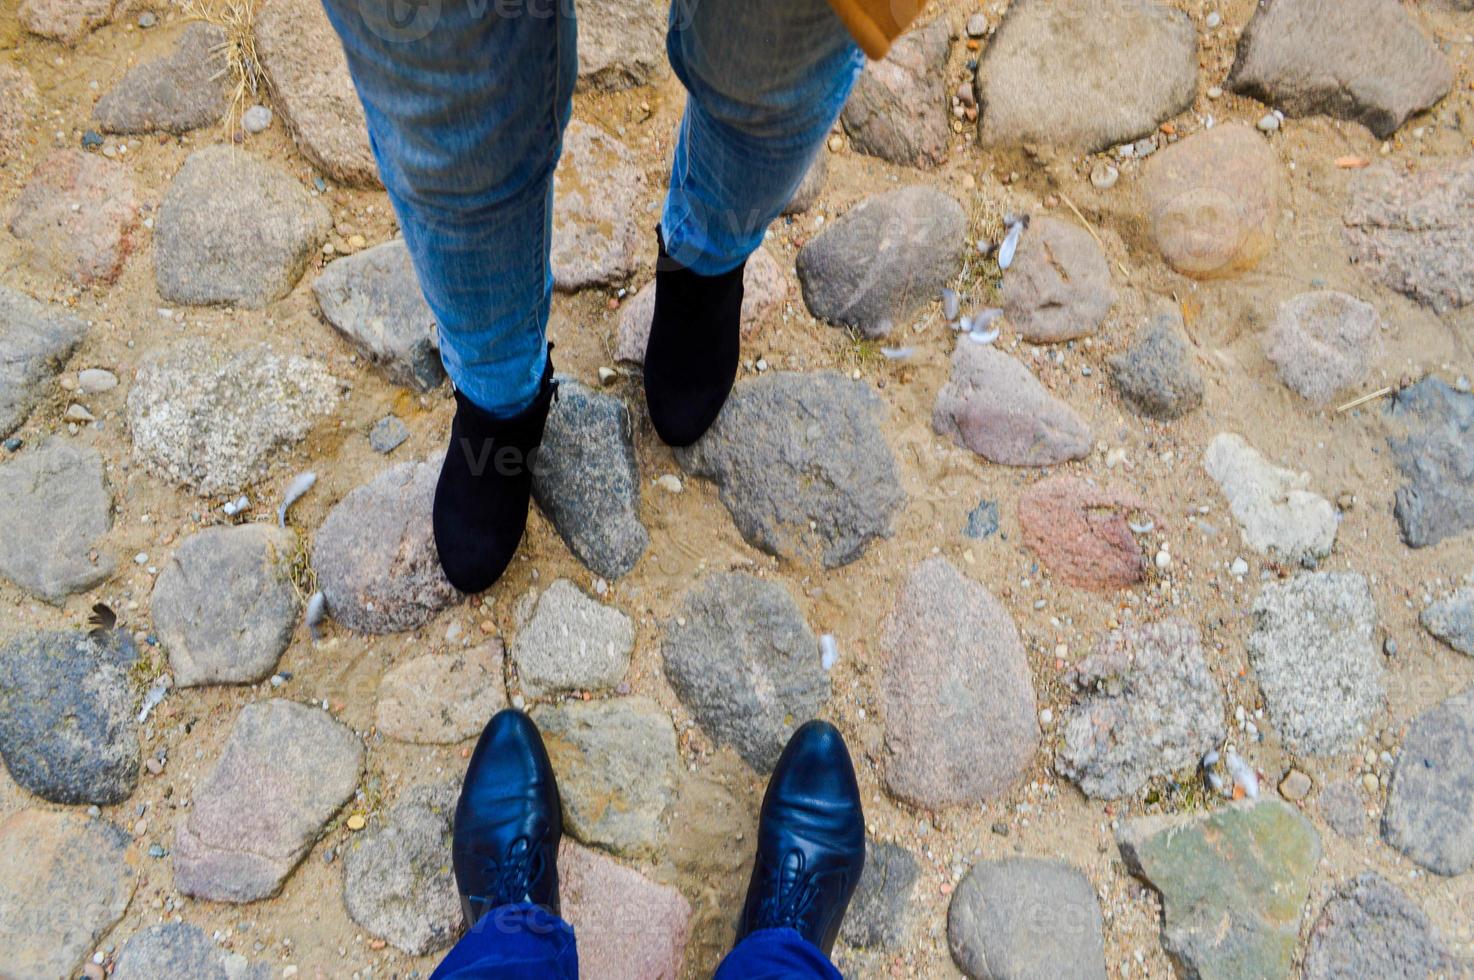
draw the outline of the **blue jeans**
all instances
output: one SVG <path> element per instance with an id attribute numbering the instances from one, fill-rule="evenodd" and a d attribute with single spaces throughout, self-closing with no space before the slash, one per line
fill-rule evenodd
<path id="1" fill-rule="evenodd" d="M 452 382 L 472 401 L 494 415 L 512 415 L 533 401 L 546 363 L 546 329 L 553 284 L 549 261 L 554 175 L 577 74 L 574 0 L 324 0 L 328 16 L 344 45 L 351 75 L 366 112 L 371 145 L 426 299 L 438 322 L 442 358 Z M 667 38 L 669 60 L 689 95 L 678 137 L 661 227 L 670 256 L 701 275 L 733 270 L 760 244 L 764 231 L 796 190 L 848 96 L 865 59 L 825 0 L 673 0 Z"/>
<path id="2" fill-rule="evenodd" d="M 578 980 L 578 958 L 573 930 L 566 922 L 533 905 L 504 907 L 487 913 L 448 953 L 429 980 Z M 714 980 L 842 980 L 841 975 L 820 950 L 791 929 L 770 929 L 752 933 L 729 953 L 715 973 Z"/>

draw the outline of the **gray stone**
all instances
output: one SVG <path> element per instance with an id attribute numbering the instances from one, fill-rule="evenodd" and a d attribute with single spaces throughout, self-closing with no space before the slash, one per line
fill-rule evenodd
<path id="1" fill-rule="evenodd" d="M 634 206 L 643 188 L 643 177 L 631 151 L 616 139 L 593 125 L 574 119 L 564 132 L 562 155 L 554 176 L 554 210 L 550 260 L 556 288 L 569 291 L 626 281 L 636 270 L 642 237 Z"/>
<path id="2" fill-rule="evenodd" d="M 1094 445 L 1089 426 L 1072 408 L 1049 392 L 1021 362 L 992 346 L 977 343 L 965 337 L 959 337 L 951 359 L 952 373 L 938 394 L 933 413 L 933 430 L 995 463 L 1016 466 L 1049 466 L 1087 456 Z"/>
<path id="3" fill-rule="evenodd" d="M 1140 414 L 1166 421 L 1178 419 L 1201 407 L 1205 389 L 1204 382 L 1193 361 L 1192 353 L 1181 335 L 1181 318 L 1178 313 L 1155 316 L 1124 353 L 1111 358 L 1109 365 L 1112 380 L 1125 400 Z"/>
<path id="4" fill-rule="evenodd" d="M 436 388 L 446 376 L 439 356 L 438 335 L 434 315 L 423 297 L 403 239 L 395 239 L 332 262 L 314 281 L 312 289 L 325 318 L 366 358 L 381 369 L 391 382 L 423 392 Z"/>
<path id="5" fill-rule="evenodd" d="M 1161 892 L 1163 912 L 1162 944 L 1184 976 L 1236 980 L 1291 976 L 1302 911 L 1309 894 L 1311 878 L 1321 855 L 1320 841 L 1311 824 L 1293 807 L 1275 799 L 1248 806 L 1233 806 L 1209 814 L 1186 817 L 1156 816 L 1130 820 L 1118 831 L 1117 842 L 1128 869 Z"/>
<path id="6" fill-rule="evenodd" d="M 1258 131 L 1244 124 L 1226 123 L 1196 132 L 1153 155 L 1143 169 L 1143 187 L 1151 239 L 1169 265 L 1180 274 L 1202 280 L 1234 277 L 1254 268 L 1274 247 L 1276 229 L 1287 191 L 1285 171 L 1274 150 Z"/>
<path id="7" fill-rule="evenodd" d="M 327 208 L 285 172 L 234 147 L 218 145 L 194 151 L 171 181 L 159 211 L 154 234 L 154 263 L 158 291 L 165 300 L 192 305 L 229 304 L 259 309 L 289 294 L 328 234 L 333 222 Z"/>
<path id="8" fill-rule="evenodd" d="M 164 978 L 189 978 L 193 980 L 272 980 L 272 967 L 265 962 L 249 963 L 243 955 L 218 947 L 200 927 L 186 922 L 165 922 L 145 927 L 129 938 L 119 953 L 110 976 L 111 980 L 160 980 Z"/>
<path id="9" fill-rule="evenodd" d="M 869 337 L 884 336 L 934 298 L 959 273 L 967 221 L 963 207 L 949 195 L 928 187 L 908 186 L 866 198 L 801 247 L 795 263 L 806 307 L 818 319 L 855 327 Z"/>
<path id="10" fill-rule="evenodd" d="M 1009 321 L 1022 338 L 1033 343 L 1057 343 L 1094 335 L 1117 299 L 1106 258 L 1092 236 L 1077 224 L 1044 215 L 1033 220 L 1022 234 L 1015 258 L 1003 278 L 1002 299 Z"/>
<path id="11" fill-rule="evenodd" d="M 140 209 L 130 168 L 100 155 L 70 148 L 54 151 L 37 169 L 16 200 L 9 222 L 9 231 L 26 246 L 26 255 L 31 265 L 45 272 L 65 277 L 76 287 L 108 286 L 116 280 L 133 248 L 133 234 Z"/>
<path id="12" fill-rule="evenodd" d="M 369 141 L 365 116 L 349 75 L 342 44 L 329 23 L 322 5 L 314 0 L 270 0 L 257 9 L 253 24 L 256 53 L 278 110 L 303 154 L 330 178 L 358 186 L 378 186 L 379 180 Z M 356 9 L 367 27 L 380 38 L 389 41 L 418 39 L 411 36 L 432 8 L 416 8 L 408 26 L 386 19 L 387 4 L 365 4 Z"/>
<path id="13" fill-rule="evenodd" d="M 1329 827 L 1339 835 L 1350 840 L 1359 840 L 1366 831 L 1367 808 L 1356 780 L 1346 779 L 1328 784 L 1322 791 L 1317 801 L 1319 813 Z"/>
<path id="14" fill-rule="evenodd" d="M 410 956 L 422 956 L 451 946 L 463 925 L 463 914 L 451 862 L 452 822 L 460 787 L 455 781 L 417 785 L 404 791 L 381 824 L 355 837 L 344 848 L 344 902 L 352 919 L 367 932 L 384 939 Z"/>
<path id="15" fill-rule="evenodd" d="M 1458 590 L 1448 597 L 1428 606 L 1420 616 L 1421 623 L 1429 633 L 1456 651 L 1474 657 L 1474 587 L 1466 587 Z"/>
<path id="16" fill-rule="evenodd" d="M 479 734 L 489 719 L 507 705 L 503 673 L 504 651 L 502 641 L 494 639 L 476 647 L 439 654 L 425 654 L 396 665 L 383 676 L 378 689 L 375 718 L 378 730 L 388 737 L 415 744 L 453 744 Z"/>
<path id="17" fill-rule="evenodd" d="M 1151 778 L 1191 769 L 1225 738 L 1223 695 L 1204 658 L 1198 631 L 1184 619 L 1172 619 L 1159 623 L 1113 631 L 1090 657 L 1076 665 L 1068 676 L 1069 683 L 1086 694 L 1080 703 L 1064 712 L 1064 738 L 1055 763 L 1058 772 L 1079 784 L 1087 796 L 1099 799 L 1118 799 L 1139 793 Z"/>
<path id="18" fill-rule="evenodd" d="M 363 770 L 364 748 L 355 734 L 324 711 L 280 698 L 246 705 L 240 712 L 214 769 L 194 787 L 192 804 L 178 824 L 173 852 L 174 886 L 183 894 L 210 901 L 244 903 L 274 896 L 311 846 L 324 825 L 353 794 Z"/>
<path id="19" fill-rule="evenodd" d="M 1299 295 L 1281 304 L 1275 322 L 1265 336 L 1265 350 L 1286 385 L 1314 404 L 1324 405 L 1343 390 L 1366 379 L 1382 350 L 1381 331 L 1385 325 L 1374 307 L 1347 294 L 1328 289 Z"/>
<path id="20" fill-rule="evenodd" d="M 678 462 L 688 472 L 714 481 L 742 536 L 755 547 L 779 557 L 820 562 L 829 569 L 858 560 L 872 541 L 892 535 L 892 521 L 904 502 L 894 458 L 877 422 L 883 403 L 867 384 L 830 373 L 811 374 L 771 372 L 759 378 L 738 384 L 711 429 L 692 447 L 675 451 Z"/>
<path id="21" fill-rule="evenodd" d="M 1412 114 L 1430 107 L 1450 91 L 1454 80 L 1453 70 L 1434 42 L 1420 31 L 1398 0 L 1274 0 L 1259 7 L 1240 36 L 1236 60 L 1227 82 L 1227 88 L 1273 106 L 1292 117 L 1323 114 L 1364 123 L 1380 140 L 1389 137 Z"/>
<path id="22" fill-rule="evenodd" d="M 808 211 L 816 204 L 824 189 L 827 180 L 829 160 L 827 151 L 820 149 L 798 187 L 781 213 L 786 216 L 801 214 Z"/>
<path id="23" fill-rule="evenodd" d="M 71 46 L 75 45 L 90 32 L 111 20 L 117 0 L 23 0 L 20 6 L 20 21 L 28 32 Z"/>
<path id="24" fill-rule="evenodd" d="M 269 677 L 291 640 L 301 608 L 290 571 L 297 544 L 295 534 L 285 529 L 258 523 L 205 529 L 185 539 L 165 564 L 155 583 L 150 606 L 155 632 L 168 655 L 175 685 L 183 687 L 210 684 L 256 683 Z"/>
<path id="25" fill-rule="evenodd" d="M 531 714 L 544 740 L 557 776 L 566 831 L 583 843 L 626 857 L 653 856 L 662 836 L 662 816 L 674 801 L 682 765 L 670 716 L 656 703 L 643 697 L 624 697 L 601 701 L 574 701 L 535 708 Z"/>
<path id="26" fill-rule="evenodd" d="M 198 20 L 186 25 L 171 53 L 134 67 L 94 105 L 93 119 L 104 133 L 136 134 L 157 131 L 179 134 L 218 122 L 229 106 L 228 68 L 222 47 L 227 40 L 222 28 Z"/>
<path id="27" fill-rule="evenodd" d="M 1459 875 L 1474 867 L 1474 687 L 1421 713 L 1413 720 L 1395 764 L 1382 821 L 1382 833 L 1386 842 L 1426 869 L 1445 876 Z"/>
<path id="28" fill-rule="evenodd" d="M 787 299 L 789 286 L 783 270 L 767 249 L 760 247 L 749 256 L 743 275 L 743 298 L 740 310 L 740 337 L 745 342 L 755 338 L 764 323 L 780 314 Z M 652 325 L 655 303 L 655 280 L 652 280 L 621 306 L 615 355 L 618 360 L 642 364 Z"/>
<path id="29" fill-rule="evenodd" d="M 1369 722 L 1383 704 L 1382 661 L 1373 639 L 1377 613 L 1367 579 L 1357 572 L 1301 573 L 1288 580 L 1266 584 L 1253 606 L 1254 623 L 1247 642 L 1249 659 L 1256 673 L 1274 726 L 1287 747 L 1293 752 L 1326 755 L 1349 750 L 1365 732 Z"/>
<path id="30" fill-rule="evenodd" d="M 1219 433 L 1210 443 L 1204 455 L 1204 468 L 1219 485 L 1242 532 L 1243 542 L 1260 554 L 1274 554 L 1284 562 L 1311 564 L 1331 553 L 1340 521 L 1332 503 L 1308 489 L 1309 475 L 1274 466 L 1235 433 Z"/>
<path id="31" fill-rule="evenodd" d="M 0 463 L 0 573 L 21 589 L 59 606 L 69 594 L 87 591 L 110 577 L 117 565 L 113 556 L 100 550 L 99 542 L 112 525 L 112 500 L 99 453 L 89 447 L 76 447 L 53 435 L 38 448 Z"/>
<path id="32" fill-rule="evenodd" d="M 985 500 L 979 503 L 969 514 L 967 524 L 964 531 L 967 537 L 978 540 L 990 537 L 998 531 L 999 525 L 999 510 L 996 502 Z"/>
<path id="33" fill-rule="evenodd" d="M 616 608 L 599 603 L 566 579 L 557 579 L 538 600 L 535 611 L 514 639 L 511 650 L 525 694 L 534 697 L 573 691 L 597 691 L 614 688 L 624 677 L 634 645 L 634 628 L 629 618 Z"/>
<path id="34" fill-rule="evenodd" d="M 15 781 L 30 792 L 54 803 L 112 805 L 126 800 L 137 786 L 141 757 L 135 713 L 137 700 L 129 677 L 138 655 L 126 631 L 96 631 L 90 634 L 77 631 L 33 632 L 16 635 L 0 650 L 0 754 Z"/>
<path id="35" fill-rule="evenodd" d="M 1438 378 L 1430 377 L 1395 394 L 1389 410 L 1395 432 L 1389 439 L 1392 452 L 1406 483 L 1396 491 L 1394 510 L 1407 545 L 1416 548 L 1426 547 L 1474 529 L 1474 395 L 1456 391 Z"/>
<path id="36" fill-rule="evenodd" d="M 597 574 L 614 580 L 633 569 L 649 544 L 649 534 L 640 519 L 640 479 L 633 443 L 633 426 L 628 409 L 619 398 L 597 392 L 569 379 L 561 379 L 557 398 L 551 410 L 533 469 L 533 497 L 578 560 Z"/>
<path id="37" fill-rule="evenodd" d="M 389 415 L 381 419 L 372 426 L 369 433 L 370 446 L 378 453 L 387 455 L 404 443 L 410 436 L 408 428 L 397 416 Z"/>
<path id="38" fill-rule="evenodd" d="M 1344 218 L 1344 236 L 1352 262 L 1382 283 L 1443 315 L 1474 302 L 1474 279 L 1467 272 L 1474 264 L 1474 159 L 1469 158 L 1420 167 L 1413 172 L 1382 166 L 1370 169 L 1352 183 L 1350 200 Z"/>
<path id="39" fill-rule="evenodd" d="M 913 890 L 919 874 L 918 863 L 913 855 L 903 847 L 891 843 L 867 841 L 865 865 L 857 887 L 841 926 L 840 935 L 848 945 L 863 949 L 894 950 L 900 947 L 906 933 L 907 923 L 913 904 Z"/>
<path id="40" fill-rule="evenodd" d="M 354 490 L 333 507 L 316 534 L 311 560 L 331 616 L 345 627 L 358 632 L 376 634 L 416 629 L 461 596 L 445 577 L 434 540 L 431 514 L 439 467 L 439 459 L 423 463 L 407 462 L 393 466 Z"/>
<path id="41" fill-rule="evenodd" d="M 316 423 L 336 406 L 341 384 L 317 361 L 295 355 L 278 355 L 266 344 L 235 351 L 197 337 L 145 355 L 128 396 L 128 422 L 136 457 L 164 478 L 204 496 L 234 493 L 267 477 L 277 451 L 301 442 Z"/>
<path id="42" fill-rule="evenodd" d="M 87 326 L 83 320 L 39 302 L 22 293 L 0 286 L 0 336 L 4 336 L 4 351 L 0 355 L 0 436 L 6 436 L 17 429 L 44 395 L 47 383 L 61 370 L 86 334 Z"/>
<path id="43" fill-rule="evenodd" d="M 741 573 L 711 574 L 685 596 L 674 619 L 667 623 L 662 649 L 665 676 L 681 701 L 714 740 L 731 746 L 758 772 L 770 772 L 793 730 L 816 715 L 829 696 L 829 678 L 822 668 L 817 641 L 785 587 Z"/>
<path id="44" fill-rule="evenodd" d="M 1196 94 L 1198 65 L 1196 30 L 1187 15 L 1153 0 L 1122 0 L 1117 3 L 1082 5 L 1069 0 L 1027 0 L 1011 5 L 979 62 L 976 81 L 980 137 L 984 146 L 1055 145 L 1095 151 L 1153 134 L 1159 123 L 1190 107 Z"/>
<path id="45" fill-rule="evenodd" d="M 973 980 L 1102 980 L 1106 977 L 1102 917 L 1093 886 L 1079 870 L 1060 859 L 1010 858 L 976 864 L 954 892 L 948 915 L 948 938 L 952 957 L 964 974 Z"/>
<path id="46" fill-rule="evenodd" d="M 93 947 L 123 916 L 138 882 L 137 855 L 130 850 L 128 833 L 108 822 L 75 814 L 21 809 L 0 822 L 0 949 L 5 950 L 5 976 L 25 980 L 77 976 Z"/>
<path id="47" fill-rule="evenodd" d="M 881 646 L 887 658 L 880 683 L 886 757 L 883 778 L 890 793 L 913 806 L 930 809 L 997 799 L 1007 794 L 1031 763 L 1039 738 L 1033 682 L 1018 631 L 1006 610 L 985 587 L 966 577 L 944 558 L 931 558 L 911 572 L 882 628 Z"/>
<path id="48" fill-rule="evenodd" d="M 855 85 L 840 117 L 854 149 L 894 163 L 929 169 L 945 161 L 951 134 L 945 94 L 945 70 L 952 34 L 946 17 L 941 15 L 926 25 L 909 31 L 896 40 L 884 60 L 869 61 Z"/>
<path id="49" fill-rule="evenodd" d="M 1414 980 L 1461 973 L 1439 934 L 1420 908 L 1398 889 L 1375 872 L 1365 872 L 1342 884 L 1325 906 L 1311 930 L 1303 972 L 1303 980 L 1352 980 L 1371 976 L 1383 980 Z"/>
<path id="50" fill-rule="evenodd" d="M 578 7 L 578 29 L 579 83 L 594 89 L 616 91 L 651 83 L 666 73 L 665 41 L 667 26 L 665 6 L 646 0 L 583 0 Z"/>

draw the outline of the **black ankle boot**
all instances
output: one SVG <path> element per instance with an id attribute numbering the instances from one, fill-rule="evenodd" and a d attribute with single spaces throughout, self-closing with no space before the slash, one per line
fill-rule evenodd
<path id="1" fill-rule="evenodd" d="M 836 940 L 842 920 L 864 866 L 865 840 L 862 806 L 851 760 L 839 731 L 825 721 L 810 721 L 798 729 L 789 741 L 769 781 L 761 810 L 756 859 L 737 935 L 737 941 L 760 929 L 790 927 L 829 955 Z"/>
<path id="2" fill-rule="evenodd" d="M 662 235 L 657 234 L 659 253 L 657 265 L 654 314 L 644 361 L 644 386 L 649 413 L 657 434 L 666 444 L 677 447 L 689 446 L 704 434 L 717 417 L 730 392 L 736 376 L 740 352 L 740 321 L 745 263 L 719 276 L 701 276 L 686 268 L 667 255 Z"/>
<path id="3" fill-rule="evenodd" d="M 525 714 L 510 708 L 497 713 L 485 728 L 470 761 L 454 817 L 452 863 L 468 926 L 474 925 L 489 910 L 510 904 L 534 904 L 559 914 L 557 856 L 562 831 L 560 801 L 553 771 L 538 730 Z"/>
<path id="4" fill-rule="evenodd" d="M 493 419 L 458 391 L 449 444 L 436 489 L 433 507 L 433 530 L 441 565 L 450 583 L 464 593 L 479 593 L 493 584 L 510 564 L 525 530 L 531 487 L 533 455 L 540 445 L 546 421 L 556 389 L 550 356 L 539 392 L 531 405 L 518 415 L 507 419 Z"/>

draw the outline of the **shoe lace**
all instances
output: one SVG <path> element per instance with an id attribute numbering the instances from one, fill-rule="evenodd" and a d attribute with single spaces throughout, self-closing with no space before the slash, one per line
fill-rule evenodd
<path id="1" fill-rule="evenodd" d="M 526 836 L 516 839 L 503 855 L 491 855 L 484 866 L 484 878 L 488 886 L 486 895 L 471 897 L 491 908 L 525 902 L 545 870 L 541 849 L 534 846 Z"/>
<path id="2" fill-rule="evenodd" d="M 819 892 L 818 874 L 806 873 L 806 862 L 803 853 L 796 850 L 789 853 L 768 872 L 776 878 L 776 887 L 759 905 L 758 917 L 761 924 L 767 928 L 780 927 L 801 928 Z"/>

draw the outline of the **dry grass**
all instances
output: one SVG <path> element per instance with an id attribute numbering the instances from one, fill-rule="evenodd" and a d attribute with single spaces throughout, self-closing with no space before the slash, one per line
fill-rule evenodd
<path id="1" fill-rule="evenodd" d="M 215 50 L 223 63 L 217 76 L 227 78 L 231 89 L 230 108 L 222 121 L 228 133 L 239 128 L 240 118 L 247 107 L 260 101 L 267 85 L 256 50 L 254 27 L 254 19 L 261 0 L 180 0 L 180 9 L 188 19 L 202 21 L 216 26 L 224 32 L 225 38 Z"/>

